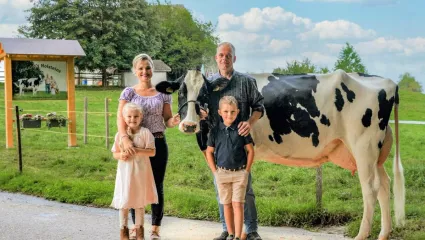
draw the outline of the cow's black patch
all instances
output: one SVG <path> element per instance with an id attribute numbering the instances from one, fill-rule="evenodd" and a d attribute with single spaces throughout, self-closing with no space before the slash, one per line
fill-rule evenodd
<path id="1" fill-rule="evenodd" d="M 364 115 L 363 115 L 362 119 L 362 123 L 364 127 L 369 127 L 371 125 L 372 111 L 370 108 L 367 108 Z"/>
<path id="2" fill-rule="evenodd" d="M 313 146 L 318 146 L 319 142 L 319 132 L 316 123 L 312 118 L 320 116 L 320 112 L 317 107 L 316 102 L 313 96 L 313 92 L 316 92 L 318 81 L 314 75 L 275 75 L 277 78 L 269 77 L 269 82 L 262 90 L 262 94 L 264 97 L 264 104 L 266 112 L 270 122 L 270 125 L 273 131 L 273 138 L 278 144 L 282 143 L 282 135 L 290 134 L 292 130 L 301 137 L 311 137 Z"/>
<path id="3" fill-rule="evenodd" d="M 269 140 L 273 142 L 274 140 L 272 135 L 270 135 L 268 136 Z"/>
<path id="4" fill-rule="evenodd" d="M 380 140 L 378 143 L 378 147 L 380 150 L 383 146 L 383 144 Z"/>
<path id="5" fill-rule="evenodd" d="M 381 76 L 375 75 L 371 75 L 363 73 L 358 73 L 360 72 L 356 73 L 360 76 L 365 77 L 376 77 L 383 78 Z"/>
<path id="6" fill-rule="evenodd" d="M 341 82 L 341 86 L 344 91 L 345 91 L 347 96 L 347 100 L 352 103 L 354 101 L 355 97 L 355 93 L 348 88 L 343 82 Z"/>
<path id="7" fill-rule="evenodd" d="M 344 100 L 340 90 L 337 87 L 335 90 L 335 105 L 338 111 L 342 111 L 344 104 Z"/>
<path id="8" fill-rule="evenodd" d="M 385 130 L 388 123 L 392 108 L 395 100 L 394 96 L 392 96 L 389 100 L 385 99 L 387 98 L 387 94 L 383 88 L 378 94 L 379 110 L 378 112 L 379 126 L 381 130 Z"/>
<path id="9" fill-rule="evenodd" d="M 323 125 L 325 125 L 329 127 L 330 125 L 330 121 L 327 117 L 326 115 L 322 114 L 320 121 Z"/>

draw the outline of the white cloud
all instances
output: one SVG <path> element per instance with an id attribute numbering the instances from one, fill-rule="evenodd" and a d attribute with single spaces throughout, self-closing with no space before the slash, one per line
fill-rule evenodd
<path id="1" fill-rule="evenodd" d="M 372 30 L 368 30 L 362 29 L 358 24 L 354 23 L 344 20 L 338 20 L 336 21 L 323 21 L 315 24 L 313 29 L 304 33 L 299 34 L 298 37 L 302 40 L 308 40 L 313 38 L 328 39 L 337 39 L 354 38 L 358 39 L 369 38 L 376 36 L 376 32 Z"/>
<path id="2" fill-rule="evenodd" d="M 267 48 L 271 50 L 269 51 L 276 52 L 280 52 L 285 49 L 290 48 L 292 46 L 292 42 L 288 40 L 284 40 L 272 39 L 269 44 Z"/>
<path id="3" fill-rule="evenodd" d="M 32 2 L 31 4 L 30 0 L 11 0 L 10 2 L 13 7 L 15 8 L 24 9 L 28 9 L 32 7 Z"/>
<path id="4" fill-rule="evenodd" d="M 332 55 L 328 55 L 318 52 L 303 52 L 301 55 L 308 58 L 313 64 L 319 67 L 324 67 L 322 66 L 328 67 L 332 67 L 336 61 L 337 59 L 337 57 Z"/>
<path id="5" fill-rule="evenodd" d="M 19 26 L 19 24 L 0 24 L 0 37 L 6 37 L 4 38 L 11 37 L 16 37 L 18 34 L 17 30 Z"/>
<path id="6" fill-rule="evenodd" d="M 341 50 L 345 45 L 344 44 L 340 44 L 328 43 L 330 44 L 326 44 L 326 46 L 330 51 L 330 53 L 339 53 Z"/>
<path id="7" fill-rule="evenodd" d="M 307 18 L 297 17 L 294 13 L 286 11 L 280 7 L 267 7 L 262 9 L 256 8 L 252 8 L 247 12 L 240 16 L 235 16 L 235 15 L 226 13 L 219 16 L 218 29 L 220 31 L 224 31 L 234 29 L 244 29 L 253 32 L 257 32 L 262 30 L 271 29 L 278 29 L 287 26 L 295 26 L 300 27 L 303 29 L 308 28 L 311 24 L 311 20 Z"/>
<path id="8" fill-rule="evenodd" d="M 399 0 L 298 0 L 296 1 L 303 2 L 320 2 L 339 3 L 361 3 L 365 5 L 383 5 L 394 4 L 399 2 Z"/>
<path id="9" fill-rule="evenodd" d="M 356 50 L 361 54 L 366 55 L 371 55 L 383 53 L 396 53 L 403 54 L 409 56 L 416 54 L 425 52 L 425 38 L 417 37 L 418 38 L 396 39 L 388 39 L 381 37 L 371 41 L 361 42 L 355 45 Z"/>
<path id="10" fill-rule="evenodd" d="M 238 56 L 240 52 L 249 53 L 261 53 L 278 54 L 283 52 L 292 46 L 292 42 L 289 40 L 284 40 L 272 38 L 270 37 L 272 36 L 265 34 L 266 35 L 249 32 L 233 31 L 225 31 L 218 33 L 221 40 L 226 41 L 232 42 L 236 47 L 236 55 Z"/>

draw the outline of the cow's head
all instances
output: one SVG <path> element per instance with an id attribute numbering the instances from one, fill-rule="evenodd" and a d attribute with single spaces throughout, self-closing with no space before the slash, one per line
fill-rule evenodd
<path id="1" fill-rule="evenodd" d="M 200 129 L 200 108 L 206 108 L 209 101 L 209 95 L 212 91 L 221 90 L 227 81 L 221 78 L 211 83 L 207 80 L 198 68 L 197 70 L 188 70 L 187 74 L 174 81 L 164 81 L 157 84 L 156 87 L 157 91 L 168 94 L 175 92 L 178 88 L 178 112 L 180 115 L 181 121 L 179 125 L 179 130 L 184 133 L 191 134 L 198 132 Z"/>

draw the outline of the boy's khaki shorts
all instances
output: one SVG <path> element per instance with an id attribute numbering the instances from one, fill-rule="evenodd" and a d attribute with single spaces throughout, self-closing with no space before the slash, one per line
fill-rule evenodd
<path id="1" fill-rule="evenodd" d="M 215 174 L 215 178 L 218 190 L 220 202 L 222 204 L 229 204 L 232 202 L 239 202 L 244 203 L 245 201 L 246 191 L 248 179 L 248 172 L 245 170 L 231 171 L 218 168 Z"/>

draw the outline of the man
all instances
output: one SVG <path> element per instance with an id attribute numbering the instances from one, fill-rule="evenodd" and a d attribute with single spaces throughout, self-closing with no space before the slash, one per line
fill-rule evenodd
<path id="1" fill-rule="evenodd" d="M 202 130 L 197 135 L 198 143 L 205 156 L 205 152 L 207 145 L 208 131 L 222 120 L 218 114 L 219 100 L 224 96 L 232 96 L 236 98 L 239 104 L 240 113 L 238 117 L 238 133 L 242 136 L 247 136 L 250 132 L 252 125 L 256 123 L 264 113 L 263 98 L 257 88 L 256 82 L 254 78 L 238 72 L 234 70 L 233 63 L 236 61 L 235 48 L 230 42 L 224 42 L 218 45 L 215 57 L 219 71 L 210 77 L 209 81 L 214 81 L 220 78 L 225 79 L 229 81 L 226 87 L 219 91 L 212 92 L 209 98 L 208 107 L 209 112 L 201 111 L 201 118 L 204 119 L 208 116 L 207 123 L 202 121 Z M 257 231 L 258 227 L 257 218 L 257 212 L 255 202 L 255 196 L 252 187 L 252 181 L 251 172 L 249 174 L 244 209 L 244 215 L 245 231 L 247 235 L 247 240 L 262 240 Z M 224 218 L 223 205 L 219 203 L 220 219 L 223 225 L 223 231 L 221 235 L 213 240 L 226 240 L 228 233 Z M 216 191 L 217 199 L 219 201 L 215 179 L 214 183 Z"/>

